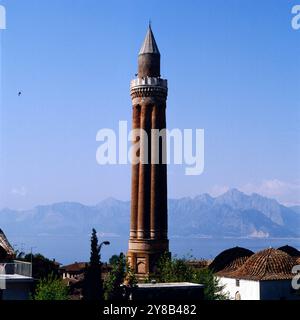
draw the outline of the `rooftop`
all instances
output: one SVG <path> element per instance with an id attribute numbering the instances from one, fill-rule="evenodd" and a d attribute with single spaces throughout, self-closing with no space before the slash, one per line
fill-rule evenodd
<path id="1" fill-rule="evenodd" d="M 223 251 L 218 255 L 215 258 L 209 266 L 209 267 L 213 272 L 217 273 L 230 272 L 236 270 L 244 264 L 248 258 L 254 254 L 252 251 L 245 248 L 239 247 L 238 246 Z"/>
<path id="2" fill-rule="evenodd" d="M 280 250 L 288 254 L 293 257 L 300 257 L 300 251 L 297 249 L 291 246 L 287 245 L 280 247 L 277 249 Z"/>
<path id="3" fill-rule="evenodd" d="M 20 281 L 32 281 L 33 279 L 32 277 L 18 274 L 0 274 L 0 282 L 4 280 L 15 281 L 13 280 Z"/>
<path id="4" fill-rule="evenodd" d="M 263 280 L 278 280 L 291 279 L 295 276 L 291 272 L 295 262 L 294 258 L 282 251 L 274 248 L 270 248 L 258 252 L 249 257 L 246 261 L 241 267 L 236 270 L 232 272 L 224 272 L 220 275 L 228 277 L 260 281 Z"/>
<path id="5" fill-rule="evenodd" d="M 67 265 L 65 265 L 59 268 L 62 270 L 64 270 L 68 272 L 74 272 L 83 271 L 88 263 L 89 262 L 75 262 L 75 263 Z"/>
<path id="6" fill-rule="evenodd" d="M 2 230 L 1 228 L 0 231 L 0 247 L 4 249 L 4 250 L 8 256 L 12 256 L 14 255 L 14 251 L 12 247 L 6 237 L 3 231 Z"/>
<path id="7" fill-rule="evenodd" d="M 167 283 L 146 283 L 138 284 L 138 287 L 141 288 L 170 288 L 187 287 L 203 287 L 203 285 L 202 284 L 198 284 L 187 282 L 171 282 Z"/>

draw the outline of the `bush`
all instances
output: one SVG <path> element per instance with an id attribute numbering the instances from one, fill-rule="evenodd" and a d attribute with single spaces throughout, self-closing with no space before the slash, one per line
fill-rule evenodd
<path id="1" fill-rule="evenodd" d="M 66 285 L 62 282 L 62 280 L 56 277 L 52 274 L 46 278 L 39 280 L 35 291 L 34 300 L 68 300 L 68 289 Z"/>
<path id="2" fill-rule="evenodd" d="M 131 269 L 125 256 L 122 252 L 116 260 L 115 258 L 112 265 L 112 269 L 110 273 L 106 279 L 104 283 L 104 290 L 105 294 L 104 295 L 106 300 L 118 301 L 128 299 L 126 289 L 129 289 L 137 283 L 135 276 Z"/>
<path id="3" fill-rule="evenodd" d="M 204 296 L 205 300 L 223 300 L 228 297 L 222 293 L 223 287 L 219 283 L 218 279 L 213 275 L 212 271 L 205 267 L 201 269 L 196 269 L 187 263 L 189 262 L 184 258 L 179 259 L 175 257 L 171 258 L 168 254 L 164 254 L 161 258 L 158 263 L 158 267 L 156 273 L 152 275 L 152 279 L 154 279 L 160 282 L 189 282 L 196 283 L 204 285 Z"/>

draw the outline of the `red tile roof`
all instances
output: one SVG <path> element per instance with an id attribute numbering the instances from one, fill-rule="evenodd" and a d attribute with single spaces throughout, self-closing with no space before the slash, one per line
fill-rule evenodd
<path id="1" fill-rule="evenodd" d="M 218 255 L 215 258 L 209 266 L 209 267 L 213 272 L 217 273 L 230 272 L 235 270 L 242 266 L 249 257 L 254 254 L 252 251 L 245 248 L 239 247 L 234 247 L 223 251 Z"/>
<path id="2" fill-rule="evenodd" d="M 85 268 L 88 263 L 86 262 L 75 262 L 75 263 L 67 265 L 61 267 L 60 269 L 68 272 L 78 272 L 82 271 L 83 272 Z"/>
<path id="3" fill-rule="evenodd" d="M 14 255 L 14 251 L 12 247 L 6 237 L 3 231 L 0 228 L 0 246 L 4 249 L 8 256 L 12 256 Z"/>
<path id="4" fill-rule="evenodd" d="M 241 267 L 236 270 L 232 272 L 223 272 L 222 276 L 241 279 L 256 280 L 277 280 L 290 279 L 294 277 L 294 274 L 291 273 L 292 269 L 295 264 L 295 259 L 286 253 L 282 251 L 277 249 L 270 248 L 258 252 L 247 259 L 247 260 Z"/>
<path id="5" fill-rule="evenodd" d="M 280 247 L 277 249 L 283 251 L 293 257 L 300 257 L 300 251 L 297 249 L 291 246 L 287 245 Z"/>

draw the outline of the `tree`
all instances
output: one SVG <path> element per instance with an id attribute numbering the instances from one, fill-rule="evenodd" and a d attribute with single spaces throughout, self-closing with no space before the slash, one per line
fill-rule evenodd
<path id="1" fill-rule="evenodd" d="M 114 259 L 112 266 L 112 270 L 107 278 L 104 283 L 105 297 L 106 300 L 118 301 L 127 299 L 128 291 L 133 286 L 137 283 L 134 273 L 132 271 L 124 254 L 121 252 L 117 259 Z"/>
<path id="2" fill-rule="evenodd" d="M 160 282 L 186 282 L 184 281 L 191 282 L 194 278 L 194 268 L 190 266 L 187 262 L 185 258 L 180 259 L 174 258 L 172 259 L 167 253 L 162 256 L 158 262 L 156 274 L 152 275 Z"/>
<path id="3" fill-rule="evenodd" d="M 98 242 L 97 233 L 95 229 L 92 229 L 91 242 L 91 248 L 90 263 L 86 267 L 84 280 L 83 291 L 83 300 L 102 300 L 103 296 L 103 286 L 101 276 L 100 248 Z"/>
<path id="4" fill-rule="evenodd" d="M 203 284 L 204 286 L 204 296 L 205 300 L 222 300 L 228 298 L 222 293 L 223 287 L 219 285 L 218 279 L 213 275 L 212 271 L 205 267 L 198 270 L 191 266 L 185 258 L 179 259 L 175 257 L 171 258 L 168 254 L 164 254 L 161 258 L 158 263 L 157 273 L 151 276 L 159 282 L 189 282 Z"/>
<path id="5" fill-rule="evenodd" d="M 34 300 L 68 300 L 68 290 L 67 286 L 63 283 L 61 279 L 57 278 L 55 275 L 51 274 L 46 278 L 39 280 L 35 291 Z"/>
<path id="6" fill-rule="evenodd" d="M 52 274 L 55 276 L 58 276 L 58 272 L 59 264 L 55 263 L 55 261 L 49 259 L 38 253 L 33 255 L 31 253 L 27 254 L 26 254 L 24 258 L 19 260 L 23 260 L 28 262 L 32 262 L 32 269 L 33 275 L 32 273 L 33 278 L 38 279 L 42 279 L 46 278 Z"/>
<path id="7" fill-rule="evenodd" d="M 205 300 L 224 300 L 228 299 L 228 295 L 223 293 L 224 286 L 219 285 L 219 280 L 215 277 L 213 273 L 209 268 L 206 267 L 199 270 L 195 270 L 194 281 L 194 282 L 203 284 L 204 286 L 204 294 Z"/>
<path id="8" fill-rule="evenodd" d="M 111 256 L 109 260 L 109 264 L 112 265 L 116 264 L 118 262 L 119 256 L 116 254 L 115 254 Z"/>

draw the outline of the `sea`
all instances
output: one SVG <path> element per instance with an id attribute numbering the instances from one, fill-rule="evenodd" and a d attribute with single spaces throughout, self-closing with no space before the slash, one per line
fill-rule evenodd
<path id="1" fill-rule="evenodd" d="M 270 247 L 277 248 L 284 245 L 289 245 L 300 249 L 300 238 L 206 238 L 190 238 L 170 237 L 169 241 L 169 245 L 172 256 L 198 259 L 212 259 L 222 251 L 229 248 L 237 246 L 247 248 L 255 252 Z M 45 234 L 36 236 L 10 236 L 10 243 L 18 250 L 27 252 L 40 253 L 50 259 L 54 259 L 58 262 L 64 265 L 76 262 L 88 261 L 90 254 L 90 240 L 88 235 L 77 236 L 69 235 L 54 236 Z M 99 243 L 103 241 L 110 241 L 109 245 L 102 246 L 101 253 L 101 259 L 103 262 L 108 261 L 111 256 L 122 252 L 126 253 L 128 246 L 128 238 L 99 235 Z"/>

